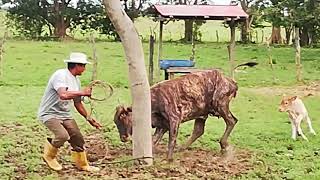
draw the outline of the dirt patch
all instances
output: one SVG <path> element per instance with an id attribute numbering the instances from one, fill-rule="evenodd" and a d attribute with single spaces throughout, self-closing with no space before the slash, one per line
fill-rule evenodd
<path id="1" fill-rule="evenodd" d="M 93 162 L 103 159 L 109 159 L 109 151 L 108 146 L 102 135 L 103 134 L 92 134 L 85 137 L 86 144 L 85 144 L 88 160 L 88 161 Z"/>
<path id="2" fill-rule="evenodd" d="M 312 96 L 320 96 L 320 81 L 316 81 L 306 85 L 299 85 L 291 87 L 268 87 L 248 88 L 243 88 L 247 91 L 251 92 L 265 95 L 269 95 L 274 96 L 274 95 L 278 96 L 287 95 L 297 95 L 301 97 Z"/>
<path id="3" fill-rule="evenodd" d="M 102 136 L 98 134 L 92 134 L 85 137 L 88 157 L 90 164 L 101 168 L 101 172 L 95 173 L 81 172 L 75 169 L 71 162 L 64 162 L 64 170 L 59 173 L 61 179 L 72 177 L 90 177 L 95 178 L 106 177 L 112 179 L 124 178 L 137 179 L 162 178 L 179 178 L 187 179 L 198 178 L 221 179 L 226 179 L 244 174 L 253 169 L 252 157 L 252 153 L 246 150 L 236 149 L 232 150 L 228 157 L 221 156 L 219 152 L 212 150 L 208 150 L 200 148 L 194 148 L 177 152 L 174 153 L 174 163 L 169 163 L 165 160 L 167 149 L 167 144 L 158 145 L 154 150 L 154 166 L 142 168 L 133 166 L 131 145 L 124 147 L 108 147 L 108 146 Z"/>
<path id="4" fill-rule="evenodd" d="M 14 123 L 16 124 L 6 124 L 0 125 L 0 136 L 6 135 L 12 132 L 17 131 L 18 131 L 23 128 L 23 125 L 19 123 Z"/>

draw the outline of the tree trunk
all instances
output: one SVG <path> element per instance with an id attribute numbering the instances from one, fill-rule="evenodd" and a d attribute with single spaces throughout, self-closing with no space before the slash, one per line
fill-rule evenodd
<path id="1" fill-rule="evenodd" d="M 58 0 L 54 0 L 54 8 L 55 22 L 53 26 L 54 26 L 54 35 L 57 37 L 62 38 L 66 37 L 66 30 L 68 26 L 68 25 L 65 21 L 63 14 L 65 6 L 64 1 L 59 2 Z"/>
<path id="2" fill-rule="evenodd" d="M 185 20 L 185 35 L 184 40 L 187 42 L 191 42 L 193 33 L 193 21 L 191 20 Z"/>
<path id="3" fill-rule="evenodd" d="M 285 27 L 285 31 L 286 35 L 285 34 L 286 38 L 286 44 L 289 45 L 291 40 L 292 26 L 288 27 Z"/>
<path id="4" fill-rule="evenodd" d="M 281 34 L 281 28 L 279 27 L 272 26 L 272 33 L 270 41 L 270 44 L 280 44 L 282 43 L 281 39 L 282 41 Z"/>
<path id="5" fill-rule="evenodd" d="M 142 44 L 133 23 L 122 8 L 119 0 L 103 0 L 105 6 L 107 14 L 114 26 L 121 39 L 122 44 L 124 48 L 129 69 L 129 81 L 131 85 L 131 90 L 133 114 L 133 157 L 136 159 L 135 164 L 143 164 L 148 166 L 153 164 L 152 153 L 151 119 L 151 106 L 150 87 L 148 82 L 146 68 L 145 70 L 144 53 L 142 48 Z"/>
<path id="6" fill-rule="evenodd" d="M 249 43 L 249 18 L 247 18 L 246 21 L 244 21 L 241 27 L 241 42 L 244 43 Z"/>
<path id="7" fill-rule="evenodd" d="M 310 39 L 308 31 L 308 28 L 307 27 L 303 27 L 300 31 L 301 32 L 300 37 L 301 37 L 300 41 L 300 45 L 302 46 L 306 46 L 310 45 L 309 41 Z"/>
<path id="8" fill-rule="evenodd" d="M 298 82 L 301 82 L 302 80 L 302 74 L 301 70 L 302 72 L 301 59 L 301 52 L 300 43 L 300 39 L 299 34 L 300 36 L 299 29 L 300 28 L 295 27 L 295 54 L 296 70 L 296 78 Z"/>

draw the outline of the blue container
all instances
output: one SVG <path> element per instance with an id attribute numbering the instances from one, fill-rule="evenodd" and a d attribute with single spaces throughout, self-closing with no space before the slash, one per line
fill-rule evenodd
<path id="1" fill-rule="evenodd" d="M 194 61 L 188 60 L 160 60 L 160 68 L 164 70 L 169 68 L 170 67 L 194 67 L 195 63 Z"/>

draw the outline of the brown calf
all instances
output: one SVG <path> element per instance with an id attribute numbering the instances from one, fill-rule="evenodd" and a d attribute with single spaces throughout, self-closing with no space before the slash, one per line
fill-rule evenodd
<path id="1" fill-rule="evenodd" d="M 152 127 L 156 129 L 153 139 L 153 143 L 156 144 L 160 141 L 165 132 L 169 131 L 169 137 L 168 152 L 167 157 L 170 162 L 173 158 L 173 153 L 180 123 L 195 119 L 194 128 L 193 132 L 191 136 L 183 147 L 186 148 L 189 146 L 204 133 L 205 122 L 209 115 L 223 118 L 226 124 L 226 128 L 224 133 L 220 140 L 220 144 L 222 152 L 226 151 L 228 146 L 227 139 L 231 132 L 237 122 L 237 120 L 230 111 L 229 106 L 229 102 L 235 97 L 238 88 L 236 83 L 233 80 L 223 76 L 218 70 L 207 70 L 204 71 L 193 73 L 171 80 L 162 82 L 155 85 L 151 88 Z M 131 107 L 127 108 L 122 106 L 118 106 L 115 113 L 114 120 L 118 128 L 121 140 L 125 142 L 132 133 L 132 116 Z"/>

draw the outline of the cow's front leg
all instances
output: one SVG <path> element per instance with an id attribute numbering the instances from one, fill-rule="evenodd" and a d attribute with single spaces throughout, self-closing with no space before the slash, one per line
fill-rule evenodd
<path id="1" fill-rule="evenodd" d="M 161 140 L 163 136 L 167 131 L 167 129 L 161 128 L 156 128 L 155 132 L 153 136 L 153 146 L 156 146 Z"/>
<path id="2" fill-rule="evenodd" d="M 169 138 L 168 151 L 167 158 L 169 162 L 173 162 L 173 152 L 176 144 L 176 140 L 178 133 L 179 121 L 177 120 L 170 120 Z"/>
<path id="3" fill-rule="evenodd" d="M 220 140 L 221 151 L 223 154 L 227 152 L 228 144 L 227 140 L 234 127 L 237 122 L 238 121 L 236 117 L 234 117 L 232 113 L 229 110 L 228 106 L 224 108 L 221 108 L 219 113 L 223 119 L 224 119 L 226 124 L 226 128 L 224 133 L 221 139 Z"/>
<path id="4" fill-rule="evenodd" d="M 297 132 L 297 128 L 296 127 L 298 126 L 296 126 L 294 121 L 291 121 L 292 131 L 292 139 L 295 140 L 296 140 Z"/>
<path id="5" fill-rule="evenodd" d="M 292 135 L 293 136 L 291 136 L 293 140 L 296 140 L 297 134 L 298 128 L 297 130 L 296 119 L 295 121 L 296 118 L 293 114 L 289 112 L 288 116 L 289 114 L 289 119 L 291 123 Z"/>
<path id="6" fill-rule="evenodd" d="M 186 143 L 182 146 L 181 150 L 187 149 L 192 143 L 202 135 L 203 135 L 204 131 L 205 124 L 206 120 L 206 118 L 198 118 L 195 120 L 194 127 L 194 128 L 191 136 Z"/>

